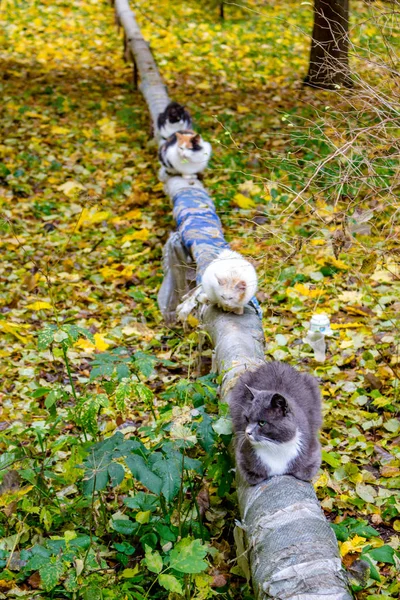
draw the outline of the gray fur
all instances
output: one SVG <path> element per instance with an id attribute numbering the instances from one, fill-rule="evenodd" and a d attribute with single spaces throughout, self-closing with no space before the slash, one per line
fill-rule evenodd
<path id="1" fill-rule="evenodd" d="M 253 442 L 271 441 L 279 444 L 293 440 L 298 429 L 301 436 L 301 447 L 297 454 L 288 465 L 285 473 L 308 482 L 317 472 L 321 462 L 321 453 L 318 433 L 322 423 L 321 400 L 318 384 L 315 378 L 305 373 L 300 372 L 287 364 L 279 362 L 271 362 L 261 365 L 256 371 L 246 371 L 239 379 L 232 391 L 229 400 L 234 431 L 236 435 L 236 457 L 237 465 L 248 482 L 253 485 L 271 477 L 271 472 L 265 462 L 258 457 L 246 433 L 246 427 L 252 430 Z M 258 421 L 266 423 L 262 426 L 258 425 Z"/>

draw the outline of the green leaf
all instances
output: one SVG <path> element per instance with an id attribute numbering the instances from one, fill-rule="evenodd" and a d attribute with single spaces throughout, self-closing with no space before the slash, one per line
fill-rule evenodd
<path id="1" fill-rule="evenodd" d="M 383 427 L 388 431 L 392 433 L 397 433 L 397 432 L 400 428 L 400 422 L 397 418 L 393 418 L 386 421 L 383 425 Z"/>
<path id="2" fill-rule="evenodd" d="M 33 398 L 38 398 L 42 397 L 50 392 L 51 392 L 51 388 L 41 387 L 39 387 L 35 389 L 30 395 Z"/>
<path id="3" fill-rule="evenodd" d="M 39 572 L 43 588 L 46 591 L 50 591 L 56 586 L 64 572 L 65 566 L 60 557 L 51 557 L 46 564 L 42 566 L 39 570 Z"/>
<path id="4" fill-rule="evenodd" d="M 162 571 L 163 564 L 161 556 L 158 551 L 152 551 L 151 547 L 147 545 L 145 547 L 145 558 L 143 562 L 151 572 L 158 573 Z"/>
<path id="5" fill-rule="evenodd" d="M 173 458 L 169 459 L 165 459 L 158 452 L 159 456 L 155 462 L 153 462 L 152 467 L 153 472 L 160 476 L 162 481 L 161 492 L 168 502 L 172 501 L 178 493 L 181 485 L 182 474 L 181 467 L 181 463 L 177 460 Z M 155 457 L 154 453 L 150 460 L 151 460 Z"/>
<path id="6" fill-rule="evenodd" d="M 233 429 L 232 428 L 232 422 L 230 418 L 225 417 L 221 417 L 215 422 L 214 422 L 212 426 L 215 432 L 220 435 L 228 435 L 232 434 Z"/>
<path id="7" fill-rule="evenodd" d="M 322 459 L 323 461 L 331 466 L 336 469 L 337 468 L 341 465 L 341 461 L 332 453 L 322 450 Z"/>
<path id="8" fill-rule="evenodd" d="M 132 389 L 137 395 L 140 401 L 150 404 L 153 402 L 154 396 L 152 390 L 145 385 L 141 383 L 133 383 L 132 385 Z"/>
<path id="9" fill-rule="evenodd" d="M 203 571 L 208 567 L 207 562 L 203 560 L 207 553 L 207 548 L 202 543 L 200 539 L 191 540 L 190 538 L 184 538 L 173 548 L 170 554 L 170 567 L 178 572 L 187 573 L 199 573 Z"/>
<path id="10" fill-rule="evenodd" d="M 366 560 L 370 566 L 370 575 L 371 579 L 372 579 L 379 582 L 381 581 L 380 575 L 378 570 L 376 567 L 375 561 L 366 553 L 362 553 L 361 555 L 362 559 Z"/>
<path id="11" fill-rule="evenodd" d="M 374 503 L 374 498 L 375 498 L 377 494 L 376 490 L 372 486 L 361 483 L 357 483 L 359 484 L 356 484 L 356 491 L 359 497 L 363 499 L 365 501 L 370 503 Z"/>
<path id="12" fill-rule="evenodd" d="M 43 350 L 47 349 L 54 340 L 54 338 L 57 328 L 55 325 L 48 325 L 38 333 L 38 349 Z"/>
<path id="13" fill-rule="evenodd" d="M 202 416 L 201 421 L 195 423 L 194 425 L 196 432 L 198 436 L 199 442 L 203 449 L 208 453 L 210 453 L 215 443 L 216 435 L 212 426 L 213 421 L 211 417 L 206 413 L 204 407 L 198 409 Z"/>
<path id="14" fill-rule="evenodd" d="M 172 575 L 166 574 L 160 574 L 158 578 L 159 583 L 167 590 L 178 594 L 183 595 L 183 591 L 182 586 L 178 579 Z"/>
<path id="15" fill-rule="evenodd" d="M 395 565 L 394 550 L 391 546 L 387 545 L 383 545 L 383 546 L 369 550 L 368 553 L 372 558 L 378 562 L 390 564 Z"/>
<path id="16" fill-rule="evenodd" d="M 114 531 L 123 535 L 131 535 L 137 528 L 137 524 L 136 524 L 128 519 L 115 519 L 117 520 L 112 520 L 111 524 Z"/>
<path id="17" fill-rule="evenodd" d="M 124 469 L 121 464 L 113 462 L 108 468 L 108 472 L 110 480 L 111 486 L 114 487 L 118 486 L 123 480 L 125 475 L 125 473 Z"/>
<path id="18" fill-rule="evenodd" d="M 131 382 L 124 381 L 119 383 L 115 391 L 115 404 L 118 411 L 122 413 L 124 412 L 126 407 L 125 402 L 126 398 L 129 398 L 130 394 L 131 394 L 132 386 Z"/>
<path id="19" fill-rule="evenodd" d="M 349 532 L 347 528 L 341 524 L 330 524 L 331 527 L 335 533 L 337 540 L 343 542 L 347 540 L 349 536 Z"/>
<path id="20" fill-rule="evenodd" d="M 126 498 L 124 500 L 124 504 L 130 508 L 143 511 L 155 511 L 159 505 L 159 501 L 158 497 L 144 492 L 137 492 L 134 497 Z"/>
<path id="21" fill-rule="evenodd" d="M 141 372 L 146 378 L 150 376 L 154 371 L 155 364 L 158 362 L 158 359 L 141 351 L 137 351 L 133 356 L 134 365 L 135 369 Z"/>
<path id="22" fill-rule="evenodd" d="M 126 457 L 125 462 L 135 478 L 141 482 L 144 486 L 157 495 L 160 494 L 163 483 L 162 479 L 151 470 L 147 465 L 143 457 L 136 454 L 132 454 Z"/>

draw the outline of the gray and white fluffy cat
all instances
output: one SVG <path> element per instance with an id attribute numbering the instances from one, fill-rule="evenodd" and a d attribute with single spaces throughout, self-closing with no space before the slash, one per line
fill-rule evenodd
<path id="1" fill-rule="evenodd" d="M 309 481 L 318 471 L 321 461 L 321 452 L 318 433 L 322 423 L 320 394 L 317 382 L 313 377 L 281 362 L 272 362 L 262 365 L 254 371 L 247 371 L 239 379 L 230 396 L 229 401 L 234 431 L 236 435 L 236 462 L 242 474 L 252 486 L 276 475 L 291 475 L 302 480 Z"/>

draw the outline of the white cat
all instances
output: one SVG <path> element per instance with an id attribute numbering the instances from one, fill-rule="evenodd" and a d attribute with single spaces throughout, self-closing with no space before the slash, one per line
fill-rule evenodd
<path id="1" fill-rule="evenodd" d="M 208 266 L 203 274 L 201 283 L 203 292 L 211 304 L 216 304 L 224 310 L 239 314 L 243 314 L 245 306 L 255 294 L 257 290 L 257 275 L 255 270 L 251 263 L 238 253 L 228 249 L 224 249 Z"/>
<path id="2" fill-rule="evenodd" d="M 198 302 L 216 304 L 224 310 L 241 315 L 244 311 L 244 307 L 257 292 L 257 275 L 254 266 L 238 253 L 225 248 L 208 266 L 203 274 L 201 283 L 195 291 L 189 294 L 177 308 L 178 318 L 184 322 Z"/>
<path id="3" fill-rule="evenodd" d="M 159 153 L 159 159 L 163 166 L 160 175 L 161 180 L 165 180 L 165 176 L 181 175 L 184 179 L 193 179 L 207 167 L 212 151 L 210 143 L 203 140 L 200 135 L 190 130 L 185 130 L 174 133 L 160 148 Z"/>

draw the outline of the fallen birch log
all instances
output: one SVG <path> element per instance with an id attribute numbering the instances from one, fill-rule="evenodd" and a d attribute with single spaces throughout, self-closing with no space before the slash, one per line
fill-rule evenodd
<path id="1" fill-rule="evenodd" d="M 350 600 L 351 596 L 342 567 L 335 536 L 321 509 L 312 485 L 287 476 L 273 478 L 256 486 L 249 486 L 238 478 L 238 493 L 241 521 L 235 533 L 239 561 L 244 571 L 248 571 L 243 554 L 248 556 L 255 595 L 259 599 L 273 598 L 285 600 Z M 171 199 L 178 231 L 171 235 L 164 249 L 164 280 L 158 295 L 159 308 L 167 321 L 174 322 L 176 306 L 192 286 L 195 275 L 200 281 L 202 272 L 223 247 L 228 247 L 213 202 L 200 182 L 196 180 L 192 185 L 180 177 L 170 177 L 165 185 L 165 190 Z M 226 313 L 213 306 L 205 306 L 201 312 L 201 321 L 213 340 L 216 369 L 222 374 L 221 399 L 229 402 L 229 392 L 240 373 L 264 362 L 264 338 L 258 304 L 246 306 L 243 316 Z M 157 116 L 168 104 L 169 98 L 147 43 L 143 38 L 127 0 L 114 0 L 117 19 L 124 30 L 127 50 L 137 68 L 141 81 L 140 88 L 148 105 L 157 138 Z"/>

